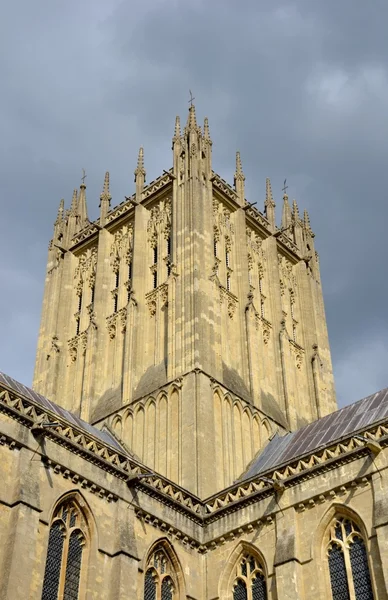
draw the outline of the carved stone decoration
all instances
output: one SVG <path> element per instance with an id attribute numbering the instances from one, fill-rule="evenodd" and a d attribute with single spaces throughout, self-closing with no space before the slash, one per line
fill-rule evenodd
<path id="1" fill-rule="evenodd" d="M 158 308 L 160 309 L 167 306 L 168 300 L 168 284 L 163 284 L 151 292 L 146 295 L 146 303 L 150 312 L 151 318 L 155 315 Z"/>
<path id="2" fill-rule="evenodd" d="M 106 319 L 106 320 L 109 337 L 111 340 L 115 338 L 116 332 L 116 320 L 117 314 L 115 313 L 111 315 Z"/>
<path id="3" fill-rule="evenodd" d="M 115 232 L 113 242 L 112 242 L 110 255 L 112 268 L 115 273 L 119 271 L 121 259 L 123 259 L 128 263 L 132 255 L 133 241 L 133 225 L 131 223 L 122 227 L 122 228 Z"/>
<path id="4" fill-rule="evenodd" d="M 76 287 L 77 293 L 79 296 L 82 291 L 83 282 L 87 282 L 90 288 L 94 285 L 96 273 L 97 261 L 97 247 L 92 248 L 88 248 L 84 253 L 79 256 L 78 260 L 78 264 L 75 270 L 74 277 L 76 281 Z"/>
<path id="5" fill-rule="evenodd" d="M 291 339 L 289 339 L 290 348 L 293 353 L 295 357 L 295 363 L 298 370 L 300 371 L 302 367 L 305 350 L 298 344 Z"/>
<path id="6" fill-rule="evenodd" d="M 156 301 L 152 299 L 148 301 L 147 304 L 148 307 L 150 312 L 150 315 L 153 316 L 156 314 Z"/>
<path id="7" fill-rule="evenodd" d="M 86 331 L 81 334 L 80 333 L 79 340 L 80 347 L 83 357 L 86 353 L 87 345 L 88 338 L 87 331 Z"/>
<path id="8" fill-rule="evenodd" d="M 89 317 L 89 325 L 93 327 L 95 329 L 97 329 L 96 318 L 94 311 L 94 306 L 93 304 L 89 304 L 86 308 L 87 308 L 87 312 Z"/>
<path id="9" fill-rule="evenodd" d="M 168 287 L 169 286 L 165 285 L 161 287 L 160 292 L 161 302 L 162 306 L 166 306 L 168 302 Z"/>
<path id="10" fill-rule="evenodd" d="M 71 362 L 73 362 L 73 363 L 77 360 L 78 344 L 78 336 L 76 336 L 69 340 L 68 345 Z"/>
<path id="11" fill-rule="evenodd" d="M 160 201 L 159 204 L 151 208 L 150 215 L 147 226 L 148 240 L 152 248 L 156 247 L 158 243 L 158 236 L 160 232 L 166 240 L 170 236 L 171 228 L 171 198 L 166 198 Z"/>
<path id="12" fill-rule="evenodd" d="M 264 326 L 263 329 L 263 341 L 265 345 L 267 345 L 269 341 L 270 335 L 270 330 L 268 327 Z"/>
<path id="13" fill-rule="evenodd" d="M 120 329 L 122 333 L 125 333 L 126 329 L 127 321 L 127 311 L 126 307 L 124 307 L 117 313 L 118 319 L 120 323 Z"/>
<path id="14" fill-rule="evenodd" d="M 228 315 L 232 320 L 236 310 L 236 303 L 234 300 L 230 299 L 228 301 Z"/>
<path id="15" fill-rule="evenodd" d="M 51 343 L 51 350 L 55 353 L 59 353 L 60 351 L 60 349 L 58 343 L 58 338 L 55 334 L 52 338 Z"/>

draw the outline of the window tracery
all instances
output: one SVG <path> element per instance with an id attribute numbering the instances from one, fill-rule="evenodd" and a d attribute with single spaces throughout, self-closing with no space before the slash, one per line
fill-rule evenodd
<path id="1" fill-rule="evenodd" d="M 238 563 L 236 568 L 234 584 L 233 585 L 233 600 L 267 600 L 267 588 L 265 576 L 263 568 L 257 558 L 250 554 L 244 554 Z"/>
<path id="2" fill-rule="evenodd" d="M 132 284 L 132 258 L 133 236 L 133 225 L 129 224 L 123 226 L 120 230 L 115 233 L 110 253 L 112 272 L 113 270 L 111 294 L 113 302 L 113 314 L 117 313 L 129 301 Z"/>
<path id="3" fill-rule="evenodd" d="M 369 569 L 366 545 L 360 530 L 358 526 L 348 518 L 338 517 L 333 522 L 330 528 L 329 535 L 329 542 L 327 548 L 327 552 L 332 598 L 334 600 L 374 600 Z"/>
<path id="4" fill-rule="evenodd" d="M 96 278 L 97 258 L 97 248 L 93 247 L 88 249 L 78 257 L 78 263 L 76 267 L 74 275 L 76 295 L 75 306 L 75 314 L 74 314 L 76 329 L 76 336 L 87 328 L 88 324 L 88 318 L 92 312 L 89 307 L 93 307 L 95 282 Z M 87 300 L 90 296 L 91 300 L 90 305 L 87 305 Z"/>
<path id="5" fill-rule="evenodd" d="M 60 505 L 55 511 L 50 530 L 42 594 L 42 600 L 78 600 L 84 549 L 86 540 L 86 522 L 81 511 L 75 501 L 71 500 Z"/>
<path id="6" fill-rule="evenodd" d="M 164 550 L 159 547 L 151 556 L 148 561 L 144 584 L 144 600 L 175 600 L 178 598 L 176 576 L 173 570 L 170 560 Z"/>
<path id="7" fill-rule="evenodd" d="M 152 288 L 155 289 L 170 275 L 172 263 L 171 256 L 171 229 L 172 207 L 170 198 L 166 198 L 150 209 L 150 216 L 147 226 L 148 241 L 152 251 L 152 257 L 150 261 L 150 270 L 152 278 Z"/>

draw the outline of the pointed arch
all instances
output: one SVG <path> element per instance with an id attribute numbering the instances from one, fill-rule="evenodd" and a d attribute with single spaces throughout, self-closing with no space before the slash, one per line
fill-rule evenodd
<path id="1" fill-rule="evenodd" d="M 180 395 L 179 388 L 173 385 L 169 396 L 168 409 L 168 414 L 167 418 L 168 422 L 167 459 L 167 475 L 171 480 L 180 483 L 180 457 L 181 453 L 179 451 L 181 440 L 181 429 L 180 406 Z"/>
<path id="2" fill-rule="evenodd" d="M 263 434 L 262 438 L 263 440 L 263 444 L 265 444 L 269 439 L 271 435 L 271 428 L 269 423 L 267 419 L 265 417 L 262 421 L 263 430 Z"/>
<path id="3" fill-rule="evenodd" d="M 138 405 L 135 410 L 134 416 L 133 431 L 133 451 L 142 461 L 144 456 L 144 439 L 145 417 L 145 411 L 142 405 Z"/>
<path id="4" fill-rule="evenodd" d="M 161 597 L 167 600 L 180 600 L 185 598 L 185 589 L 183 571 L 178 557 L 170 541 L 166 538 L 160 538 L 152 543 L 146 554 L 144 562 L 144 600 L 155 597 Z"/>
<path id="5" fill-rule="evenodd" d="M 252 413 L 246 406 L 243 411 L 242 418 L 242 431 L 243 445 L 244 467 L 246 467 L 251 460 L 253 458 L 254 454 L 252 446 Z"/>
<path id="6" fill-rule="evenodd" d="M 46 600 L 77 600 L 83 593 L 86 587 L 87 567 L 93 530 L 95 530 L 95 523 L 87 503 L 78 491 L 71 491 L 59 498 L 52 508 L 51 514 L 41 599 Z"/>
<path id="7" fill-rule="evenodd" d="M 253 449 L 253 455 L 254 457 L 259 450 L 261 446 L 260 425 L 260 421 L 259 417 L 256 413 L 253 417 L 252 422 L 252 427 Z"/>
<path id="8" fill-rule="evenodd" d="M 156 425 L 157 433 L 156 438 L 157 442 L 155 462 L 155 467 L 159 473 L 165 476 L 167 475 L 167 455 L 168 433 L 168 398 L 166 393 L 162 392 L 158 397 L 157 404 Z"/>
<path id="9" fill-rule="evenodd" d="M 112 427 L 113 431 L 118 438 L 122 440 L 122 419 L 120 415 L 116 415 L 112 420 Z"/>
<path id="10" fill-rule="evenodd" d="M 225 600 L 233 600 L 240 597 L 250 600 L 267 600 L 268 596 L 267 587 L 268 575 L 267 564 L 263 554 L 257 547 L 247 541 L 242 541 L 235 546 L 228 559 L 223 573 L 220 579 L 219 588 L 219 597 Z M 242 595 L 246 592 L 246 596 Z M 240 596 L 237 595 L 241 592 Z"/>
<path id="11" fill-rule="evenodd" d="M 244 469 L 243 450 L 243 442 L 242 419 L 242 412 L 240 403 L 236 400 L 233 404 L 233 423 L 234 445 L 234 455 L 235 461 L 234 478 L 240 476 Z"/>
<path id="12" fill-rule="evenodd" d="M 315 533 L 312 543 L 311 554 L 320 569 L 319 590 L 325 597 L 335 600 L 345 598 L 362 598 L 366 600 L 374 600 L 373 581 L 370 559 L 368 559 L 369 547 L 368 533 L 363 519 L 355 510 L 348 506 L 334 502 L 323 515 Z"/>
<path id="13" fill-rule="evenodd" d="M 124 413 L 123 418 L 123 425 L 122 429 L 123 435 L 123 440 L 131 450 L 133 446 L 133 414 L 132 410 L 127 409 Z"/>
<path id="14" fill-rule="evenodd" d="M 145 410 L 145 418 L 144 451 L 143 459 L 146 464 L 152 468 L 155 468 L 155 449 L 156 427 L 156 404 L 155 399 L 151 397 L 147 402 Z"/>
<path id="15" fill-rule="evenodd" d="M 215 431 L 214 442 L 215 446 L 214 450 L 215 462 L 215 472 L 217 479 L 217 488 L 222 490 L 225 486 L 224 474 L 224 449 L 223 430 L 222 407 L 222 396 L 218 390 L 213 391 L 213 402 L 214 424 L 214 433 Z"/>

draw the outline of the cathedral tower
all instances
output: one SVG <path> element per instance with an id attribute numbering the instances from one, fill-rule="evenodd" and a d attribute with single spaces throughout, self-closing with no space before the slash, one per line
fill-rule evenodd
<path id="1" fill-rule="evenodd" d="M 274 198 L 267 178 L 263 214 L 245 200 L 242 160 L 238 152 L 233 188 L 212 170 L 212 145 L 207 118 L 201 130 L 192 105 L 183 132 L 177 116 L 172 144 L 173 166 L 147 186 L 144 153 L 141 147 L 135 172 L 135 193 L 113 209 L 107 172 L 100 198 L 100 217 L 94 222 L 88 221 L 85 183 L 75 190 L 69 211 L 61 200 L 50 247 L 33 388 L 93 424 L 107 424 L 128 449 L 148 466 L 203 498 L 234 482 L 275 431 L 291 431 L 336 409 L 332 371 L 317 253 L 307 211 L 302 218 L 295 200 L 291 205 L 285 189 L 281 227 L 276 227 Z"/>

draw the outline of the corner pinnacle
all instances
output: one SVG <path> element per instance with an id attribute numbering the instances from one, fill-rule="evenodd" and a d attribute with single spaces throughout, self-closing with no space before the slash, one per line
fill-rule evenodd
<path id="1" fill-rule="evenodd" d="M 304 227 L 308 232 L 312 232 L 311 228 L 309 215 L 307 210 L 304 210 Z"/>
<path id="2" fill-rule="evenodd" d="M 295 221 L 299 221 L 299 210 L 298 205 L 295 199 L 293 200 L 292 209 L 293 217 Z"/>
<path id="3" fill-rule="evenodd" d="M 266 178 L 266 190 L 265 207 L 271 206 L 275 207 L 275 203 L 273 197 L 272 191 L 271 182 L 269 178 Z"/>
<path id="4" fill-rule="evenodd" d="M 236 165 L 235 180 L 245 181 L 245 177 L 242 169 L 242 165 L 240 153 L 238 150 L 236 153 Z"/>
<path id="5" fill-rule="evenodd" d="M 181 135 L 181 131 L 180 118 L 179 116 L 176 116 L 175 123 L 175 128 L 174 132 L 173 141 L 174 142 L 180 139 Z"/>
<path id="6" fill-rule="evenodd" d="M 144 166 L 144 151 L 143 147 L 140 147 L 139 151 L 138 156 L 137 166 L 134 173 L 136 178 L 141 174 L 145 177 L 146 173 Z"/>
<path id="7" fill-rule="evenodd" d="M 103 188 L 102 194 L 101 192 L 100 196 L 100 200 L 103 201 L 107 201 L 109 204 L 111 199 L 110 190 L 110 176 L 108 170 L 105 174 Z"/>
<path id="8" fill-rule="evenodd" d="M 58 224 L 62 222 L 64 214 L 64 199 L 61 199 L 59 205 L 57 216 L 55 223 L 56 224 Z"/>
<path id="9" fill-rule="evenodd" d="M 210 135 L 209 126 L 209 122 L 207 117 L 205 117 L 204 122 L 204 139 L 210 141 Z"/>
<path id="10" fill-rule="evenodd" d="M 77 215 L 78 203 L 77 193 L 77 189 L 74 189 L 73 192 L 72 200 L 71 204 L 70 213 L 72 216 L 76 216 Z"/>

